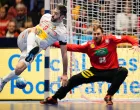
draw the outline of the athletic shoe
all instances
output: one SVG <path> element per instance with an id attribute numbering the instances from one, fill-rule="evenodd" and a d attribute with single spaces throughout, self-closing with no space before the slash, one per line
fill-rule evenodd
<path id="1" fill-rule="evenodd" d="M 54 104 L 52 105 L 58 104 L 58 101 L 57 100 L 52 98 L 53 97 L 48 97 L 44 100 L 40 101 L 41 104 Z"/>
<path id="2" fill-rule="evenodd" d="M 4 86 L 6 83 L 4 83 L 2 78 L 0 78 L 0 93 L 2 91 Z"/>
<path id="3" fill-rule="evenodd" d="M 105 100 L 107 105 L 113 105 L 112 98 L 112 96 L 110 95 L 106 95 L 104 99 Z"/>

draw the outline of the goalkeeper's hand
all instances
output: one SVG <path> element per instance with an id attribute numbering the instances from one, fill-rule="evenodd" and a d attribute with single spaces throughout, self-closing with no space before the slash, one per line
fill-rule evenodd
<path id="1" fill-rule="evenodd" d="M 140 48 L 137 46 L 132 46 L 131 50 L 135 51 L 132 53 L 139 52 L 140 52 Z"/>
<path id="2" fill-rule="evenodd" d="M 65 86 L 67 86 L 68 80 L 68 79 L 67 75 L 62 75 L 61 78 L 63 88 Z"/>

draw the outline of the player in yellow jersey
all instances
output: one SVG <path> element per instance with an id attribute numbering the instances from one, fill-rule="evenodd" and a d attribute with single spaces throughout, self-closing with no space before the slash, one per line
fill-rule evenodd
<path id="1" fill-rule="evenodd" d="M 1 92 L 5 84 L 13 78 L 17 77 L 19 75 L 26 69 L 28 65 L 32 63 L 32 62 L 35 57 L 40 51 L 45 49 L 54 43 L 54 42 L 59 41 L 61 48 L 63 64 L 63 71 L 62 80 L 62 84 L 64 87 L 67 83 L 67 62 L 68 64 L 67 55 L 67 50 L 66 46 L 67 42 L 67 38 L 66 40 L 67 34 L 66 29 L 63 23 L 63 18 L 66 17 L 67 10 L 65 6 L 60 4 L 58 4 L 54 10 L 53 14 L 45 14 L 41 17 L 40 22 L 38 25 L 32 28 L 29 28 L 25 30 L 18 36 L 18 40 L 17 42 L 18 46 L 21 51 L 21 55 L 17 65 L 16 64 L 15 70 L 11 71 L 10 74 L 7 75 L 2 78 L 0 78 L 0 92 Z"/>

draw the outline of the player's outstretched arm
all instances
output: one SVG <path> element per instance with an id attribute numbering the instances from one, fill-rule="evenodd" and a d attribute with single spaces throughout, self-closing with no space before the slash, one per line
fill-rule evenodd
<path id="1" fill-rule="evenodd" d="M 113 41 L 117 44 L 120 43 L 128 43 L 132 44 L 132 48 L 129 50 L 134 50 L 134 52 L 137 52 L 135 51 L 140 52 L 139 44 L 138 43 L 138 39 L 137 39 L 133 37 L 128 35 L 123 35 L 125 36 L 112 36 Z"/>
<path id="2" fill-rule="evenodd" d="M 67 84 L 68 79 L 67 74 L 68 63 L 67 52 L 67 46 L 65 45 L 60 45 L 62 57 L 63 65 L 63 74 L 61 78 L 62 84 L 62 86 L 66 86 Z"/>
<path id="3" fill-rule="evenodd" d="M 113 40 L 116 44 L 123 43 L 129 43 L 133 45 L 134 46 L 138 46 L 138 39 L 135 38 L 131 36 L 127 35 L 120 36 L 116 35 L 114 36 L 110 36 L 112 40 L 113 38 Z"/>
<path id="4" fill-rule="evenodd" d="M 69 51 L 76 52 L 87 53 L 88 48 L 87 50 L 88 46 L 88 44 L 87 43 L 83 45 L 71 44 L 67 44 L 67 50 Z M 59 42 L 56 42 L 52 45 L 55 47 L 60 48 Z"/>

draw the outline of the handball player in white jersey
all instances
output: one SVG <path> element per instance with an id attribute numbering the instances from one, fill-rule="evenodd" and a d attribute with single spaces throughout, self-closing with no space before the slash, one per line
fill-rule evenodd
<path id="1" fill-rule="evenodd" d="M 66 17 L 67 10 L 66 7 L 60 4 L 58 4 L 54 10 L 53 14 L 52 15 L 48 14 L 45 14 L 41 17 L 40 22 L 38 25 L 32 28 L 29 28 L 23 31 L 18 37 L 18 41 L 17 41 L 19 49 L 21 50 L 21 55 L 17 65 L 16 64 L 15 70 L 11 71 L 10 74 L 7 75 L 2 78 L 0 78 L 0 93 L 7 82 L 21 74 L 27 67 L 30 63 L 31 64 L 36 55 L 42 50 L 44 50 L 49 46 L 53 44 L 54 42 L 59 41 L 60 45 L 61 45 L 61 49 L 63 64 L 63 74 L 61 78 L 62 80 L 62 85 L 65 86 L 67 85 L 67 62 L 68 64 L 67 57 L 67 46 L 66 48 L 67 38 L 66 40 L 67 34 L 66 29 L 63 23 L 63 18 Z"/>

